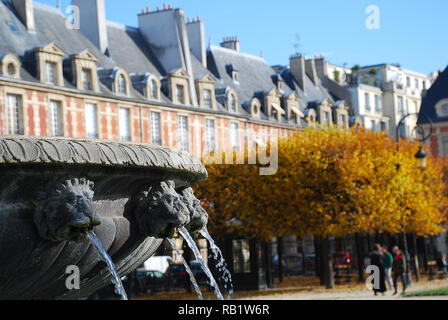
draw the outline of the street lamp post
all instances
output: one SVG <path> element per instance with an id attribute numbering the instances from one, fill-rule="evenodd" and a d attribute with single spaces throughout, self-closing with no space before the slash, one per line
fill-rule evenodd
<path id="1" fill-rule="evenodd" d="M 427 154 L 424 152 L 423 147 L 425 141 L 429 139 L 432 135 L 433 131 L 433 127 L 432 122 L 428 117 L 423 114 L 421 114 L 428 122 L 430 127 L 429 132 L 426 136 L 425 134 L 425 130 L 423 126 L 417 122 L 417 127 L 413 130 L 417 132 L 416 137 L 421 143 L 419 149 L 419 150 L 415 156 L 417 168 L 424 170 L 427 165 Z M 411 116 L 420 116 L 414 112 L 410 114 L 404 115 L 397 126 L 396 131 L 397 153 L 399 152 L 399 148 L 400 136 L 399 131 L 400 127 L 404 124 L 406 119 Z M 409 257 L 406 235 L 405 225 L 404 220 L 402 225 L 403 229 L 402 239 L 403 243 L 403 251 L 407 258 Z M 419 281 L 418 260 L 415 260 L 416 272 L 416 281 Z M 397 166 L 397 172 L 401 168 L 399 163 Z"/>

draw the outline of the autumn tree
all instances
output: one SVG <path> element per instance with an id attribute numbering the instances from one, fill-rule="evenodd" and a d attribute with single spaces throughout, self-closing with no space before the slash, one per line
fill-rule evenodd
<path id="1" fill-rule="evenodd" d="M 208 165 L 209 179 L 198 186 L 196 192 L 204 201 L 204 205 L 210 213 L 210 230 L 217 236 L 230 232 L 263 240 L 289 235 L 305 236 L 311 234 L 321 237 L 323 246 L 325 283 L 330 289 L 333 285 L 332 266 L 329 248 L 329 237 L 375 232 L 397 234 L 405 230 L 421 235 L 439 234 L 446 219 L 446 201 L 444 185 L 442 181 L 442 166 L 430 157 L 427 169 L 422 172 L 417 169 L 414 156 L 419 143 L 402 141 L 403 146 L 398 153 L 396 142 L 387 137 L 385 133 L 374 133 L 359 127 L 344 130 L 337 126 L 322 128 L 316 126 L 299 130 L 292 136 L 279 140 L 278 145 L 270 145 L 270 152 L 278 152 L 279 167 L 276 175 L 264 176 L 259 175 L 259 165 Z M 246 161 L 249 153 L 246 149 L 245 155 Z"/>

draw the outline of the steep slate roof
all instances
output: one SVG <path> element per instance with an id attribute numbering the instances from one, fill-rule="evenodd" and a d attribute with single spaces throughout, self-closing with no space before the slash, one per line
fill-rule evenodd
<path id="1" fill-rule="evenodd" d="M 427 117 L 433 122 L 443 122 L 448 121 L 448 117 L 439 117 L 436 112 L 435 106 L 440 100 L 448 98 L 448 66 L 438 77 L 426 94 L 423 98 L 419 116 L 418 123 L 429 123 L 425 116 Z"/>

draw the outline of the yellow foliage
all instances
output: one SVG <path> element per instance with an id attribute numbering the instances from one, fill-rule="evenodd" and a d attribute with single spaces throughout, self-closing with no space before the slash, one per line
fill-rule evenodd
<path id="1" fill-rule="evenodd" d="M 419 146 L 418 142 L 400 141 L 400 151 L 397 153 L 397 143 L 383 133 L 374 133 L 357 126 L 345 131 L 336 126 L 328 128 L 310 128 L 299 130 L 289 137 L 280 139 L 278 145 L 279 166 L 277 174 L 270 176 L 260 176 L 259 165 L 249 165 L 247 149 L 244 155 L 246 165 L 208 165 L 209 179 L 196 186 L 196 193 L 209 213 L 209 228 L 216 238 L 232 232 L 246 237 L 268 240 L 276 236 L 295 234 L 301 236 L 308 234 L 341 236 L 358 232 L 381 232 L 398 233 L 404 230 L 423 236 L 439 234 L 446 222 L 447 198 L 446 186 L 443 179 L 447 161 L 443 162 L 429 157 L 427 170 L 422 171 L 416 167 L 415 155 Z"/>

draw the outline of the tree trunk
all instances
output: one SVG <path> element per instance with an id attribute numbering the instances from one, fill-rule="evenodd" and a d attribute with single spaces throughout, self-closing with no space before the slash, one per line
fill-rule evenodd
<path id="1" fill-rule="evenodd" d="M 363 283 L 364 281 L 364 259 L 363 245 L 362 245 L 360 237 L 358 233 L 356 233 L 355 236 L 356 247 L 357 253 L 358 274 L 358 276 L 359 282 Z"/>
<path id="2" fill-rule="evenodd" d="M 324 238 L 322 238 L 321 251 L 322 259 L 323 282 L 327 289 L 333 289 L 334 287 L 334 278 L 333 273 L 332 258 L 330 250 L 330 241 L 328 236 Z"/>
<path id="3" fill-rule="evenodd" d="M 420 278 L 419 269 L 418 252 L 416 235 L 414 234 L 412 234 L 412 243 L 414 250 L 414 254 L 415 272 L 416 282 L 419 282 Z"/>
<path id="4" fill-rule="evenodd" d="M 277 240 L 278 258 L 278 270 L 279 282 L 283 282 L 284 278 L 283 271 L 283 263 L 282 265 L 283 259 L 283 237 L 279 237 Z"/>
<path id="5" fill-rule="evenodd" d="M 421 239 L 423 246 L 423 259 L 425 272 L 428 272 L 428 254 L 427 247 L 426 238 L 422 237 Z"/>
<path id="6" fill-rule="evenodd" d="M 320 255 L 321 257 L 320 253 L 321 249 L 319 248 L 321 247 L 320 238 L 319 236 L 313 235 L 314 240 L 314 244 L 315 262 L 315 273 L 317 278 L 318 276 L 321 280 L 321 285 L 323 285 L 323 277 L 321 276 L 322 272 L 321 273 Z"/>

